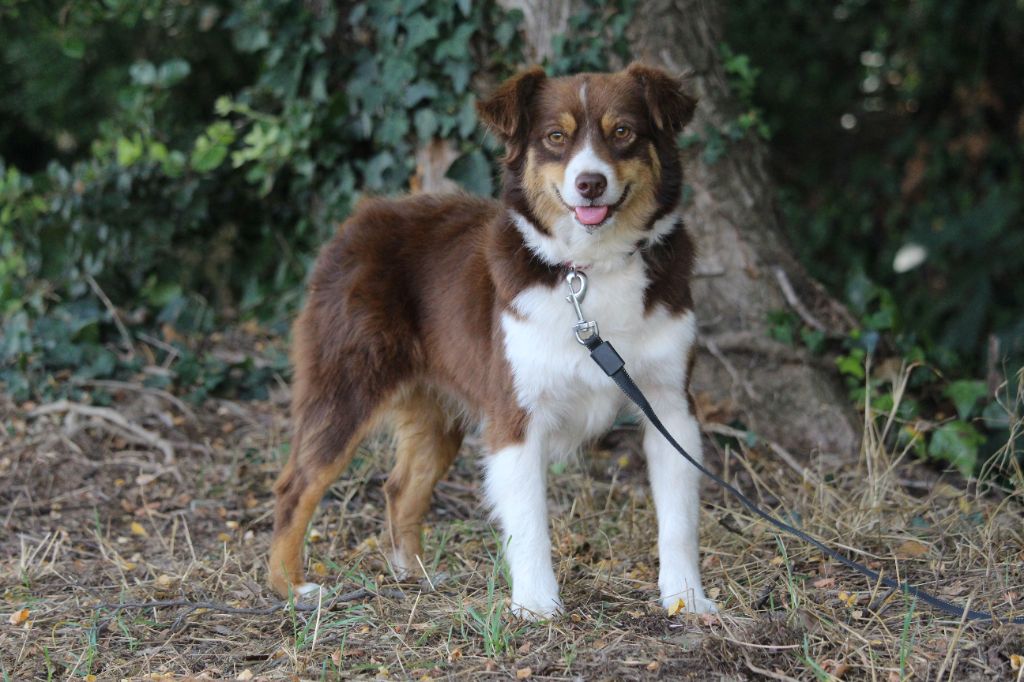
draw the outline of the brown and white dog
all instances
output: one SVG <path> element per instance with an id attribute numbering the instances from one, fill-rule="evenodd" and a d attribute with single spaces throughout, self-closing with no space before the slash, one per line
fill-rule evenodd
<path id="1" fill-rule="evenodd" d="M 324 492 L 347 465 L 360 441 L 381 422 L 391 422 L 397 438 L 396 463 L 385 486 L 393 565 L 399 575 L 418 572 L 421 523 L 435 485 L 458 453 L 465 427 L 459 412 L 479 418 L 487 448 L 485 498 L 504 531 L 515 614 L 530 618 L 551 617 L 562 608 L 552 563 L 546 504 L 546 472 L 550 461 L 565 458 L 608 429 L 626 404 L 616 385 L 592 361 L 571 332 L 576 319 L 567 297 L 565 277 L 569 265 L 582 269 L 590 279 L 584 309 L 616 347 L 669 429 L 692 455 L 701 457 L 700 432 L 686 391 L 696 330 L 689 284 L 695 249 L 678 216 L 683 177 L 675 137 L 692 116 L 696 102 L 681 91 L 680 82 L 656 68 L 634 65 L 618 73 L 549 78 L 538 67 L 511 78 L 478 107 L 480 117 L 506 146 L 502 202 L 457 195 L 365 201 L 321 252 L 309 288 L 308 301 L 294 327 L 293 455 L 276 483 L 275 525 L 269 563 L 271 585 L 279 594 L 306 597 L 320 589 L 303 576 L 302 546 L 305 530 Z M 702 590 L 698 558 L 699 474 L 651 428 L 643 439 L 657 513 L 661 601 L 668 608 L 681 598 L 690 612 L 714 611 Z"/>

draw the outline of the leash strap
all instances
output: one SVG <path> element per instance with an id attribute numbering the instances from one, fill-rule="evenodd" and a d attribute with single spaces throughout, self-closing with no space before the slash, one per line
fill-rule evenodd
<path id="1" fill-rule="evenodd" d="M 910 584 L 882 576 L 877 572 L 839 553 L 808 534 L 776 518 L 763 510 L 736 488 L 703 466 L 682 448 L 664 426 L 646 397 L 628 374 L 623 360 L 609 342 L 604 341 L 595 333 L 583 342 L 590 352 L 592 358 L 634 404 L 640 409 L 650 422 L 683 457 L 703 474 L 733 495 L 748 510 L 772 525 L 814 546 L 827 556 L 885 586 L 899 590 L 904 594 L 912 596 L 937 609 L 962 619 L 980 621 L 996 621 L 991 613 L 968 609 L 934 596 Z M 1018 616 L 1003 622 L 1015 624 L 1024 624 L 1024 616 Z"/>

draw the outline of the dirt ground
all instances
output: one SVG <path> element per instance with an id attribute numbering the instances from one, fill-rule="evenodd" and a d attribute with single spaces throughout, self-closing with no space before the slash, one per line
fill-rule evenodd
<path id="1" fill-rule="evenodd" d="M 522 623 L 510 617 L 497 536 L 480 503 L 478 450 L 472 439 L 437 493 L 425 536 L 427 581 L 403 585 L 392 579 L 378 541 L 384 527 L 382 486 L 389 458 L 386 441 L 370 442 L 322 504 L 309 535 L 308 570 L 332 590 L 315 611 L 299 611 L 275 598 L 265 585 L 265 554 L 271 530 L 272 482 L 289 449 L 285 388 L 264 402 L 209 401 L 199 408 L 139 383 L 95 385 L 114 398 L 108 408 L 79 403 L 15 405 L 0 395 L 0 594 L 0 675 L 6 680 L 457 678 L 622 680 L 627 679 L 722 679 L 1022 680 L 1024 626 L 965 624 L 885 591 L 756 520 L 722 491 L 705 485 L 702 546 L 706 590 L 720 604 L 720 616 L 669 616 L 657 603 L 654 513 L 634 435 L 627 430 L 550 476 L 554 552 L 567 615 L 549 623 Z M 873 428 L 857 464 L 787 464 L 770 445 L 727 437 L 729 428 L 709 424 L 707 461 L 768 509 L 889 575 L 896 573 L 941 596 L 1005 615 L 1024 613 L 1024 526 L 1021 494 L 974 490 L 881 450 Z"/>

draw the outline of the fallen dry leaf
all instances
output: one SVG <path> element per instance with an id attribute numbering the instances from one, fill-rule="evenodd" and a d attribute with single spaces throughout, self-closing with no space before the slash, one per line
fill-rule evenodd
<path id="1" fill-rule="evenodd" d="M 919 542 L 912 540 L 907 540 L 897 547 L 895 551 L 897 555 L 902 558 L 911 558 L 923 556 L 927 554 L 929 550 L 927 546 Z"/>
<path id="2" fill-rule="evenodd" d="M 516 679 L 525 679 L 529 678 L 532 674 L 532 670 L 530 667 L 527 667 L 516 670 Z"/>
<path id="3" fill-rule="evenodd" d="M 686 605 L 685 601 L 681 597 L 668 609 L 668 616 L 674 616 L 676 615 L 685 609 Z"/>
<path id="4" fill-rule="evenodd" d="M 1018 654 L 1014 654 L 1009 657 L 1010 659 L 1011 667 L 1014 672 L 1017 672 L 1024 668 L 1024 657 Z"/>
<path id="5" fill-rule="evenodd" d="M 131 522 L 130 529 L 132 534 L 143 537 L 148 537 L 148 533 L 142 524 L 138 522 Z"/>

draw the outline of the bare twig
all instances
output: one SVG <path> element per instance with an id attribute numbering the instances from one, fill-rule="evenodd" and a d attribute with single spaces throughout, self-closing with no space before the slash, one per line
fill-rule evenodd
<path id="1" fill-rule="evenodd" d="M 175 460 L 174 450 L 170 443 L 158 435 L 139 425 L 130 421 L 114 410 L 107 408 L 84 405 L 63 399 L 53 403 L 42 405 L 29 413 L 29 417 L 39 417 L 47 414 L 68 412 L 91 417 L 116 426 L 120 428 L 139 439 L 144 443 L 160 450 L 164 454 L 165 464 L 173 464 Z"/>
<path id="2" fill-rule="evenodd" d="M 747 667 L 753 672 L 759 675 L 772 679 L 786 681 L 791 681 L 795 682 L 796 678 L 786 675 L 782 673 L 769 670 L 757 666 L 751 662 L 748 658 L 744 657 Z"/>
<path id="3" fill-rule="evenodd" d="M 86 279 L 93 292 L 101 301 L 110 313 L 126 347 L 130 359 L 134 359 L 136 355 L 136 349 L 129 333 L 127 329 L 121 320 L 112 302 L 91 275 L 86 274 Z"/>
<path id="4" fill-rule="evenodd" d="M 174 346 L 148 334 L 140 333 L 138 336 L 141 340 L 151 345 L 168 353 L 168 360 L 173 361 L 180 353 L 179 349 Z M 169 365 L 169 361 L 165 361 L 165 367 Z"/>
<path id="5" fill-rule="evenodd" d="M 192 421 L 196 420 L 195 413 L 181 400 L 167 391 L 152 387 L 124 381 L 89 379 L 74 379 L 73 383 L 77 385 L 133 391 L 162 398 L 176 407 L 181 412 Z"/>
<path id="6" fill-rule="evenodd" d="M 896 591 L 897 587 L 889 587 L 885 592 L 880 595 L 869 605 L 869 609 L 881 615 L 881 613 L 891 605 L 886 602 L 892 594 Z"/>
<path id="7" fill-rule="evenodd" d="M 804 305 L 797 296 L 785 271 L 780 267 L 774 267 L 774 274 L 781 290 L 787 302 L 807 325 L 816 330 L 825 333 L 828 331 L 824 324 L 817 320 Z"/>
<path id="8" fill-rule="evenodd" d="M 750 383 L 742 378 L 737 370 L 723 353 L 713 339 L 708 338 L 704 340 L 704 345 L 707 349 L 723 366 L 732 379 L 735 384 L 740 386 L 747 393 L 748 397 L 755 401 L 760 399 Z"/>
<path id="9" fill-rule="evenodd" d="M 713 342 L 721 352 L 755 355 L 780 363 L 805 365 L 810 364 L 822 364 L 820 359 L 801 349 L 772 339 L 759 332 L 747 331 L 725 332 L 713 334 L 701 334 L 698 338 L 698 344 L 705 349 L 709 349 L 709 342 Z"/>

